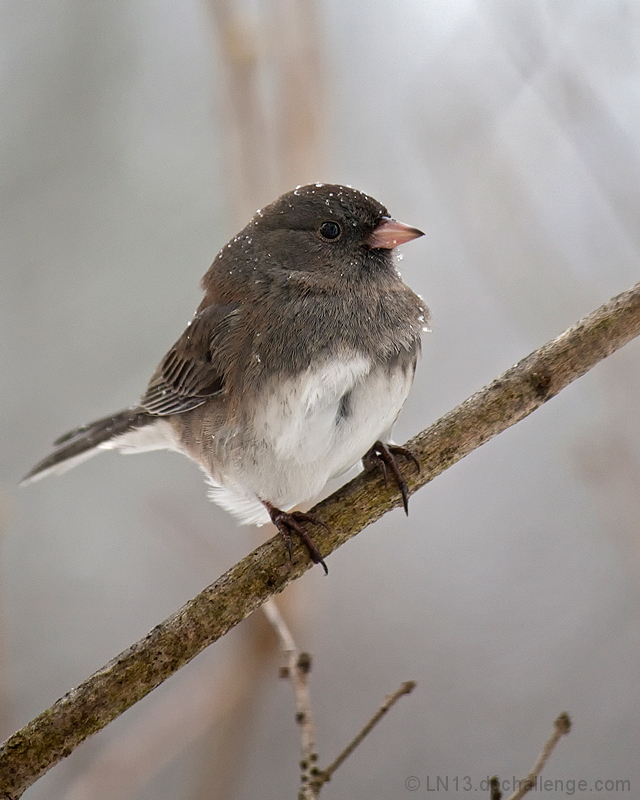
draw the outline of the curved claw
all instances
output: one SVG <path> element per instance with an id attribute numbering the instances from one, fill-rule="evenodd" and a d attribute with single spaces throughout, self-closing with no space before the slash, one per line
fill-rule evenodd
<path id="1" fill-rule="evenodd" d="M 401 446 L 395 445 L 388 445 L 389 451 L 394 455 L 400 455 L 408 460 L 412 461 L 416 468 L 417 474 L 421 474 L 421 467 L 420 463 L 414 454 L 408 449 Z"/>
<path id="2" fill-rule="evenodd" d="M 306 512 L 294 511 L 295 512 L 290 512 L 292 517 L 298 521 L 303 522 L 308 521 L 315 525 L 319 525 L 323 527 L 330 533 L 332 532 L 330 526 L 325 523 L 322 519 L 315 514 L 310 513 Z"/>
<path id="3" fill-rule="evenodd" d="M 263 501 L 274 524 L 283 538 L 291 560 L 293 553 L 292 533 L 296 534 L 306 547 L 312 562 L 319 564 L 323 567 L 325 574 L 328 574 L 328 569 L 320 552 L 302 524 L 306 522 L 322 526 L 330 533 L 331 528 L 316 515 L 299 511 L 285 512 L 275 507 L 268 502 Z"/>
<path id="4" fill-rule="evenodd" d="M 387 445 L 380 441 L 377 441 L 363 458 L 363 463 L 366 469 L 379 468 L 382 472 L 386 488 L 387 484 L 387 467 L 392 472 L 402 497 L 402 501 L 405 512 L 408 516 L 408 503 L 409 493 L 407 484 L 399 469 L 395 456 L 400 455 L 412 461 L 417 469 L 419 474 L 421 470 L 420 465 L 416 457 L 406 448 L 395 445 Z"/>

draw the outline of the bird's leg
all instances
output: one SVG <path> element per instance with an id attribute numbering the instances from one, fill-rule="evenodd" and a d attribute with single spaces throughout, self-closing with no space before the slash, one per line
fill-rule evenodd
<path id="1" fill-rule="evenodd" d="M 330 527 L 315 515 L 299 511 L 285 512 L 277 508 L 267 501 L 262 501 L 269 513 L 271 520 L 278 530 L 283 538 L 291 559 L 293 548 L 291 534 L 296 534 L 307 548 L 310 558 L 314 563 L 321 564 L 326 574 L 328 574 L 328 569 L 319 550 L 303 526 L 307 522 L 325 527 L 330 532 Z"/>
<path id="2" fill-rule="evenodd" d="M 376 441 L 369 451 L 364 456 L 362 460 L 365 470 L 381 469 L 385 483 L 387 487 L 387 468 L 391 471 L 402 496 L 403 506 L 406 514 L 408 515 L 408 487 L 398 467 L 396 456 L 401 456 L 413 462 L 419 475 L 420 471 L 420 464 L 414 455 L 406 448 L 395 445 L 387 445 L 380 441 Z"/>

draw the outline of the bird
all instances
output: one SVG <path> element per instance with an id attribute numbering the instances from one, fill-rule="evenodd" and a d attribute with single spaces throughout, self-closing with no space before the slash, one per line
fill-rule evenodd
<path id="1" fill-rule="evenodd" d="M 160 362 L 140 400 L 131 407 L 72 430 L 54 441 L 54 450 L 26 474 L 23 484 L 66 470 L 105 449 L 133 453 L 162 449 L 177 451 L 191 458 L 205 473 L 211 499 L 244 523 L 262 524 L 272 520 L 292 555 L 292 534 L 303 541 L 312 560 L 328 569 L 308 529 L 310 525 L 327 525 L 315 515 L 292 509 L 317 497 L 329 479 L 340 476 L 357 464 L 393 475 L 408 514 L 408 487 L 397 462 L 400 456 L 420 466 L 410 451 L 391 443 L 391 431 L 410 390 L 421 349 L 421 332 L 428 330 L 429 308 L 401 279 L 394 248 L 423 235 L 421 230 L 393 219 L 385 207 L 371 197 L 349 186 L 317 183 L 296 187 L 257 212 L 245 227 L 221 249 L 200 283 L 205 296 L 184 331 Z"/>

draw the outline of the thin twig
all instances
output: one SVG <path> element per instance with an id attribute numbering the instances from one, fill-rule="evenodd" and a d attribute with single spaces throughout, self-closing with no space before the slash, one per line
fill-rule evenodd
<path id="1" fill-rule="evenodd" d="M 553 732 L 544 746 L 537 760 L 526 778 L 521 781 L 519 787 L 507 800 L 519 800 L 535 787 L 537 779 L 544 767 L 561 737 L 568 734 L 571 728 L 571 721 L 567 713 L 561 713 L 555 721 Z"/>
<path id="2" fill-rule="evenodd" d="M 0 617 L 0 735 L 7 736 L 13 729 L 15 725 L 14 720 L 14 699 L 8 671 L 8 660 L 5 630 L 6 621 L 5 616 L 6 608 L 2 605 Z M 9 509 L 8 499 L 2 487 L 0 487 L 0 542 L 4 545 L 4 538 L 8 527 Z"/>
<path id="3" fill-rule="evenodd" d="M 348 757 L 359 745 L 375 726 L 390 709 L 403 695 L 411 693 L 417 684 L 413 681 L 406 681 L 393 693 L 387 696 L 379 709 L 347 746 L 343 750 L 329 766 L 321 772 L 321 779 L 322 783 L 329 781 L 334 773 Z"/>
<path id="4" fill-rule="evenodd" d="M 497 776 L 490 777 L 490 786 L 489 784 L 490 792 L 490 800 L 502 800 L 502 792 L 500 788 L 500 784 L 499 780 Z"/>
<path id="5" fill-rule="evenodd" d="M 317 772 L 317 752 L 315 740 L 315 725 L 312 713 L 308 681 L 311 664 L 311 659 L 308 653 L 299 651 L 291 633 L 275 601 L 271 598 L 261 607 L 278 636 L 281 647 L 287 659 L 287 675 L 290 679 L 294 690 L 296 710 L 296 721 L 300 727 L 301 735 L 301 797 L 313 800 L 317 794 L 312 791 L 310 787 Z"/>
<path id="6" fill-rule="evenodd" d="M 301 727 L 302 750 L 301 769 L 301 789 L 299 795 L 300 800 L 316 800 L 323 784 L 330 780 L 333 774 L 358 746 L 400 697 L 413 691 L 416 684 L 412 681 L 405 682 L 392 694 L 386 697 L 380 708 L 355 737 L 326 769 L 321 770 L 317 768 L 317 752 L 315 744 L 315 725 L 312 716 L 308 680 L 310 669 L 310 658 L 307 653 L 300 653 L 289 629 L 275 602 L 271 598 L 263 605 L 263 610 L 276 632 L 288 661 L 287 676 L 291 679 L 294 690 L 296 705 L 296 720 Z"/>
<path id="7" fill-rule="evenodd" d="M 146 695 L 212 643 L 313 566 L 304 547 L 296 544 L 291 560 L 286 557 L 280 536 L 276 536 L 252 552 L 186 605 L 6 740 L 0 748 L 0 798 L 15 800 L 42 775 L 84 741 Z M 505 429 L 523 419 L 610 354 L 640 334 L 640 282 L 627 291 L 611 299 L 568 330 L 518 363 L 406 444 L 422 465 L 419 476 L 410 470 L 406 477 L 410 494 Z M 401 502 L 399 495 L 372 474 L 361 474 L 311 510 L 329 526 L 329 532 L 318 526 L 314 530 L 314 541 L 325 557 Z"/>

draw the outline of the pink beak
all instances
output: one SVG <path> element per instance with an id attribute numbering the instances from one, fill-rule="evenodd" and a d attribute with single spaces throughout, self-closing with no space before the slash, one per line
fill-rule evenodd
<path id="1" fill-rule="evenodd" d="M 397 221 L 388 217 L 383 217 L 381 221 L 367 238 L 364 243 L 374 249 L 381 248 L 390 249 L 424 235 L 424 233 L 418 229 Z"/>

